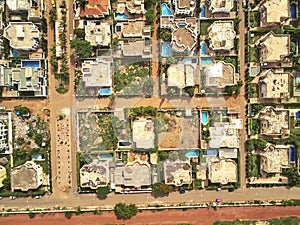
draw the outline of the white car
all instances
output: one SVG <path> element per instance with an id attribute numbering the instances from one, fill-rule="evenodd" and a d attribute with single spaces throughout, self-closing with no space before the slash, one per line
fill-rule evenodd
<path id="1" fill-rule="evenodd" d="M 16 198 L 16 196 L 10 196 L 9 199 L 11 200 L 15 200 Z"/>
<path id="2" fill-rule="evenodd" d="M 4 199 L 2 198 L 4 197 L 0 196 L 0 200 Z"/>
<path id="3" fill-rule="evenodd" d="M 36 198 L 34 199 L 39 199 L 43 196 L 39 195 L 34 197 Z"/>

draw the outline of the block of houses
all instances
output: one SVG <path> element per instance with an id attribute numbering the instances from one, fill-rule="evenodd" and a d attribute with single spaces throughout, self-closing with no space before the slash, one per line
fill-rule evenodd
<path id="1" fill-rule="evenodd" d="M 237 164 L 236 162 L 230 159 L 226 159 L 222 158 L 224 159 L 217 159 L 208 163 L 208 177 L 211 182 L 211 183 L 222 184 L 220 185 L 225 185 L 229 183 L 234 183 L 238 181 L 238 177 Z"/>
<path id="2" fill-rule="evenodd" d="M 87 0 L 87 3 L 84 8 L 80 8 L 80 17 L 93 18 L 102 18 L 109 15 L 110 9 L 111 11 L 110 1 L 108 0 Z"/>
<path id="3" fill-rule="evenodd" d="M 154 130 L 154 125 L 152 120 L 147 119 L 143 118 L 139 118 L 138 120 L 133 121 L 132 128 L 132 137 L 135 148 L 140 149 L 151 149 L 155 147 L 154 142 L 155 137 Z"/>
<path id="4" fill-rule="evenodd" d="M 266 106 L 254 117 L 260 121 L 260 135 L 276 138 L 283 138 L 288 137 L 290 133 L 289 110 L 275 108 L 271 106 Z"/>
<path id="5" fill-rule="evenodd" d="M 92 46 L 102 46 L 109 47 L 111 44 L 111 24 L 107 22 L 93 21 L 87 20 L 87 24 L 85 26 L 85 40 L 89 41 Z"/>
<path id="6" fill-rule="evenodd" d="M 40 37 L 40 33 L 37 26 L 31 22 L 10 22 L 4 30 L 3 36 L 7 39 L 8 39 L 10 44 L 11 48 L 18 50 L 22 50 L 26 51 L 35 50 L 39 47 L 39 43 L 38 41 Z"/>
<path id="7" fill-rule="evenodd" d="M 165 183 L 169 185 L 181 186 L 185 184 L 191 184 L 192 182 L 192 168 L 188 160 L 184 161 L 180 160 L 175 161 L 167 160 L 163 163 L 164 167 L 164 175 Z"/>
<path id="8" fill-rule="evenodd" d="M 290 1 L 286 0 L 275 1 L 273 0 L 265 0 L 261 1 L 258 7 L 259 7 L 260 15 L 260 26 L 263 27 L 269 27 L 282 25 L 285 21 L 289 19 L 290 13 Z"/>
<path id="9" fill-rule="evenodd" d="M 230 13 L 231 10 L 234 6 L 234 0 L 207 0 L 206 2 L 208 3 L 209 7 L 209 11 L 214 14 L 217 13 Z"/>
<path id="10" fill-rule="evenodd" d="M 32 161 L 27 161 L 22 165 L 12 168 L 10 172 L 11 180 L 11 187 L 12 191 L 17 190 L 25 191 L 38 189 L 43 183 L 44 178 L 43 169 L 40 165 L 36 164 Z"/>
<path id="11" fill-rule="evenodd" d="M 86 188 L 96 189 L 100 187 L 103 187 L 108 185 L 110 181 L 110 173 L 109 169 L 108 162 L 98 162 L 96 161 L 89 164 L 85 165 L 81 168 L 80 169 L 80 185 L 81 187 Z"/>
<path id="12" fill-rule="evenodd" d="M 209 47 L 213 50 L 217 51 L 218 50 L 226 50 L 228 51 L 234 48 L 234 40 L 236 37 L 236 33 L 234 29 L 234 22 L 232 21 L 227 21 L 223 20 L 225 21 L 216 21 L 211 24 L 207 29 L 208 33 L 209 41 L 210 42 Z"/>
<path id="13" fill-rule="evenodd" d="M 44 8 L 44 0 L 34 0 L 30 1 L 26 0 L 8 0 L 10 1 L 6 1 L 7 8 L 9 9 L 10 20 L 21 20 L 23 19 L 22 14 L 27 20 L 36 21 L 40 21 L 40 20 L 44 15 L 43 16 Z"/>
<path id="14" fill-rule="evenodd" d="M 235 71 L 235 67 L 232 64 L 223 62 L 224 61 L 219 61 L 221 62 L 214 63 L 209 66 L 205 68 L 205 85 L 208 87 L 213 87 L 224 88 L 227 86 L 232 86 L 237 84 L 237 80 Z"/>
<path id="15" fill-rule="evenodd" d="M 175 14 L 184 14 L 189 15 L 193 14 L 194 11 L 196 6 L 196 1 L 192 0 L 173 0 L 173 2 L 175 10 Z"/>

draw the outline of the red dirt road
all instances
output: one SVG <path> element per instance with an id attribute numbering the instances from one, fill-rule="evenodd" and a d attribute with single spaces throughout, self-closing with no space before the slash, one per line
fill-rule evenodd
<path id="1" fill-rule="evenodd" d="M 31 219 L 26 215 L 19 215 L 4 217 L 0 217 L 0 224 L 7 225 L 54 225 L 92 225 L 115 224 L 138 225 L 146 224 L 151 225 L 165 225 L 183 223 L 189 223 L 197 225 L 211 225 L 216 220 L 234 220 L 238 219 L 243 220 L 263 220 L 275 218 L 294 216 L 300 217 L 300 206 L 295 207 L 243 207 L 239 208 L 235 207 L 216 210 L 212 209 L 196 209 L 184 211 L 180 210 L 167 210 L 155 212 L 149 211 L 144 211 L 129 220 L 124 221 L 116 219 L 114 212 L 105 212 L 100 215 L 93 215 L 92 213 L 84 214 L 80 216 L 73 216 L 70 220 L 66 219 L 64 214 L 45 215 L 42 217 L 38 215 L 33 219 Z"/>

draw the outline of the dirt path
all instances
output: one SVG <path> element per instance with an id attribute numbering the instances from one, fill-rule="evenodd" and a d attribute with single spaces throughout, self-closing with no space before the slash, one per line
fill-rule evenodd
<path id="1" fill-rule="evenodd" d="M 167 210 L 156 212 L 148 211 L 144 211 L 129 220 L 124 221 L 122 220 L 118 220 L 113 212 L 106 212 L 100 215 L 94 215 L 91 213 L 78 216 L 73 216 L 70 220 L 66 219 L 64 214 L 45 215 L 42 217 L 38 215 L 33 219 L 31 219 L 26 215 L 18 215 L 0 218 L 0 224 L 13 225 L 17 224 L 24 225 L 29 225 L 33 224 L 46 225 L 54 224 L 59 225 L 89 225 L 112 224 L 138 225 L 145 224 L 151 225 L 189 223 L 196 225 L 210 225 L 217 220 L 234 220 L 238 219 L 243 220 L 265 220 L 275 218 L 294 216 L 300 217 L 300 207 L 242 207 L 240 208 L 226 208 L 217 210 L 211 209 L 199 209 L 183 211 L 181 210 Z"/>

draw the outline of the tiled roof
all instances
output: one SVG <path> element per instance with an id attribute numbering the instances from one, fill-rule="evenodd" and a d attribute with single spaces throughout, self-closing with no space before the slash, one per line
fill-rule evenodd
<path id="1" fill-rule="evenodd" d="M 88 4 L 86 4 L 84 10 L 82 9 L 80 9 L 80 15 L 81 17 L 88 16 L 103 16 L 105 12 L 106 14 L 108 11 L 109 5 L 109 1 L 107 0 L 88 0 Z"/>

